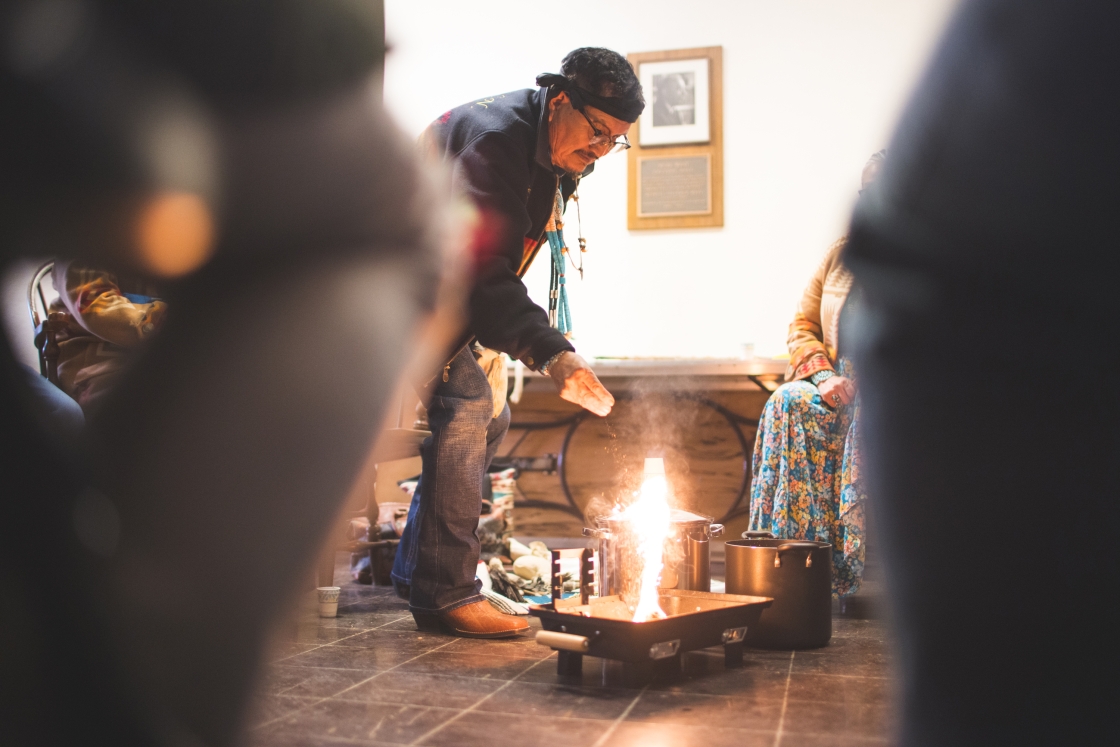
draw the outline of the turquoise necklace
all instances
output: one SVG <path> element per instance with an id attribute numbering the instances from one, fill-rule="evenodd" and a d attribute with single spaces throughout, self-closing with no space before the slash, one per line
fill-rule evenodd
<path id="1" fill-rule="evenodd" d="M 552 216 L 546 226 L 546 234 L 551 250 L 552 257 L 550 279 L 549 304 L 548 312 L 550 325 L 570 339 L 572 335 L 572 320 L 566 285 L 565 264 L 565 256 L 570 254 L 564 239 L 562 218 L 564 204 L 562 192 L 558 185 L 554 202 Z M 581 225 L 579 243 L 581 251 L 580 263 L 577 268 L 582 280 L 583 274 L 583 259 L 582 254 L 586 252 L 586 242 L 582 235 Z M 582 218 L 579 214 L 578 191 L 571 195 L 577 206 L 577 218 Z"/>

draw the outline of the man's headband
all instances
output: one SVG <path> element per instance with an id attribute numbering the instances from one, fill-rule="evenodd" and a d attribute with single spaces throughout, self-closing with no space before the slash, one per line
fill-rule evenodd
<path id="1" fill-rule="evenodd" d="M 583 111 L 584 107 L 589 105 L 615 118 L 631 123 L 636 122 L 644 109 L 645 104 L 641 100 L 599 96 L 576 85 L 574 81 L 562 75 L 545 73 L 537 76 L 536 81 L 537 85 L 543 87 L 555 87 L 567 93 L 574 109 Z"/>

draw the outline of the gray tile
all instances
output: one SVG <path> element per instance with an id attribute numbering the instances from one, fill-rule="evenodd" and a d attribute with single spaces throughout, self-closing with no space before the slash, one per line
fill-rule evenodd
<path id="1" fill-rule="evenodd" d="M 259 745 L 272 745 L 272 738 L 295 740 L 301 744 L 328 744 L 335 740 L 348 740 L 360 743 L 408 744 L 462 712 L 452 709 L 351 701 L 327 700 L 296 712 L 257 731 L 252 740 Z"/>
<path id="2" fill-rule="evenodd" d="M 751 648 L 746 648 L 744 657 L 746 661 L 766 662 L 767 661 L 783 662 L 788 666 L 792 651 L 787 650 Z"/>
<path id="3" fill-rule="evenodd" d="M 426 744 L 493 747 L 497 735 L 516 730 L 516 745 L 593 744 L 611 728 L 608 745 L 773 745 L 788 677 L 789 685 L 781 747 L 882 745 L 888 737 L 891 720 L 890 643 L 883 621 L 836 618 L 830 646 L 795 653 L 790 677 L 790 651 L 747 650 L 744 667 L 727 669 L 719 647 L 685 655 L 681 676 L 649 682 L 645 691 L 624 687 L 622 663 L 586 657 L 580 677 L 558 677 L 555 653 L 535 644 L 533 634 L 540 621 L 531 619 L 534 630 L 521 638 L 492 641 L 463 639 L 417 631 L 406 604 L 386 588 L 357 586 L 341 575 L 340 617 L 319 619 L 313 604 L 305 604 L 285 641 L 277 644 L 267 658 L 272 661 L 254 703 L 252 723 L 264 725 L 251 738 L 251 745 L 274 747 L 340 744 L 406 744 L 428 734 Z M 614 721 L 634 702 L 625 722 Z"/>
<path id="4" fill-rule="evenodd" d="M 381 596 L 345 597 L 340 596 L 338 613 L 340 617 L 357 614 L 370 613 L 394 614 L 398 616 L 407 615 L 411 617 L 408 606 L 408 602 L 395 597 L 389 598 Z"/>
<path id="5" fill-rule="evenodd" d="M 315 699 L 295 697 L 280 695 L 267 695 L 263 694 L 254 697 L 250 706 L 246 723 L 252 728 L 275 721 L 315 702 Z"/>
<path id="6" fill-rule="evenodd" d="M 534 660 L 520 659 L 505 659 L 479 654 L 457 654 L 440 651 L 425 654 L 400 666 L 400 671 L 421 672 L 452 675 L 473 678 L 509 680 L 515 677 L 534 664 Z"/>
<path id="7" fill-rule="evenodd" d="M 701 747 L 770 747 L 774 745 L 775 736 L 774 732 L 760 732 L 700 725 L 679 725 L 656 723 L 623 722 L 604 743 L 604 747 L 690 747 L 694 745 Z"/>
<path id="8" fill-rule="evenodd" d="M 358 686 L 338 696 L 338 699 L 411 705 L 437 705 L 448 708 L 468 708 L 503 685 L 506 681 L 494 679 L 474 679 L 462 677 L 415 672 L 406 672 L 398 669 L 380 674 Z"/>
<path id="9" fill-rule="evenodd" d="M 779 669 L 747 666 L 736 668 L 726 668 L 721 657 L 716 661 L 712 662 L 705 668 L 686 666 L 682 677 L 671 681 L 652 684 L 649 690 L 734 697 L 746 702 L 780 702 L 784 699 L 788 670 L 788 663 Z"/>
<path id="10" fill-rule="evenodd" d="M 335 618 L 322 618 L 315 612 L 302 615 L 296 621 L 300 628 L 313 628 L 345 630 L 350 634 L 379 627 L 398 620 L 406 616 L 399 612 L 377 608 L 366 611 L 355 609 L 347 609 L 340 606 L 340 613 Z M 406 617 L 411 620 L 411 614 Z"/>
<path id="11" fill-rule="evenodd" d="M 779 747 L 882 747 L 891 743 L 887 738 L 881 738 L 848 737 L 830 734 L 818 735 L 810 735 L 788 734 L 783 733 Z"/>
<path id="12" fill-rule="evenodd" d="M 445 650 L 450 653 L 471 654 L 479 654 L 512 658 L 544 659 L 553 653 L 551 649 L 537 644 L 533 636 L 523 635 L 514 638 L 489 640 L 458 638 L 449 646 Z"/>
<path id="13" fill-rule="evenodd" d="M 420 743 L 427 745 L 443 745 L 458 747 L 494 747 L 499 744 L 520 747 L 560 747 L 566 745 L 593 745 L 612 724 L 608 721 L 585 719 L 558 719 L 540 718 L 524 723 L 497 720 L 493 713 L 467 712 L 449 723 Z"/>
<path id="14" fill-rule="evenodd" d="M 505 713 L 526 718 L 572 718 L 613 720 L 619 717 L 637 696 L 637 691 L 597 688 L 525 682 L 519 679 L 500 690 L 477 706 L 476 710 L 483 712 Z"/>
<path id="15" fill-rule="evenodd" d="M 846 704 L 791 700 L 787 704 L 782 731 L 792 734 L 800 734 L 881 738 L 887 738 L 891 729 L 891 715 L 889 707 L 883 704 Z"/>
<path id="16" fill-rule="evenodd" d="M 880 678 L 838 676 L 834 675 L 810 675 L 794 673 L 790 678 L 788 696 L 790 701 L 810 701 L 852 704 L 890 704 L 893 699 L 893 684 L 891 680 Z"/>
<path id="17" fill-rule="evenodd" d="M 833 639 L 840 638 L 861 638 L 870 640 L 889 641 L 889 632 L 885 622 L 877 620 L 868 620 L 833 618 Z"/>
<path id="18" fill-rule="evenodd" d="M 265 692 L 277 695 L 323 698 L 330 697 L 372 676 L 373 672 L 363 670 L 284 666 L 276 666 L 268 673 L 265 682 Z"/>
<path id="19" fill-rule="evenodd" d="M 285 660 L 283 664 L 288 666 L 315 667 L 377 671 L 388 669 L 404 663 L 431 650 L 435 646 L 419 644 L 414 646 L 380 647 L 350 647 L 338 645 L 323 646 Z"/>
<path id="20" fill-rule="evenodd" d="M 627 720 L 686 725 L 734 724 L 737 728 L 754 731 L 776 731 L 781 715 L 782 702 L 755 702 L 734 696 L 717 696 L 675 692 L 660 692 L 646 690 L 628 715 Z"/>
<path id="21" fill-rule="evenodd" d="M 815 653 L 799 652 L 793 660 L 793 674 L 826 674 L 865 677 L 891 677 L 891 657 L 885 653 Z"/>
<path id="22" fill-rule="evenodd" d="M 273 644 L 265 654 L 265 660 L 269 662 L 276 662 L 304 652 L 323 644 L 315 643 L 303 643 L 289 642 L 288 641 Z"/>
<path id="23" fill-rule="evenodd" d="M 336 645 L 342 647 L 373 648 L 384 648 L 419 651 L 429 650 L 449 644 L 457 644 L 461 639 L 455 637 L 412 630 L 403 630 L 396 628 L 384 627 L 378 629 L 361 632 L 351 637 L 338 641 Z"/>
<path id="24" fill-rule="evenodd" d="M 406 630 L 417 631 L 418 629 L 414 620 L 410 614 L 403 619 L 401 619 L 383 627 L 383 629 Z"/>
<path id="25" fill-rule="evenodd" d="M 872 654 L 877 655 L 890 656 L 891 650 L 888 644 L 885 640 L 868 636 L 834 636 L 826 647 L 798 652 L 798 655 L 816 655 L 820 654 L 839 655 L 851 654 L 856 655 Z"/>
<path id="26" fill-rule="evenodd" d="M 518 677 L 518 682 L 532 682 L 589 688 L 599 688 L 628 689 L 624 684 L 623 668 L 621 662 L 594 657 L 584 656 L 581 673 L 576 676 L 558 676 L 557 671 L 557 658 L 555 652 L 549 652 L 548 658 Z M 638 690 L 630 690 L 636 694 Z"/>

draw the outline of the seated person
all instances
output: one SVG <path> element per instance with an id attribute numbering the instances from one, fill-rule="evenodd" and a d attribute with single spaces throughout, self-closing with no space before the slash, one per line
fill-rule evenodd
<path id="1" fill-rule="evenodd" d="M 859 408 L 856 399 L 856 386 L 849 360 L 837 358 L 838 321 L 853 279 L 839 259 L 847 238 L 842 238 L 831 247 L 805 290 L 789 332 L 788 344 L 791 357 L 785 383 L 770 398 L 761 415 L 753 459 L 750 524 L 751 531 L 769 531 L 779 538 L 830 542 L 833 546 L 833 596 L 854 594 L 860 586 L 865 555 L 863 494 L 859 479 L 859 463 L 855 434 Z M 874 179 L 887 153 L 881 150 L 873 155 L 863 170 L 861 193 Z"/>
<path id="2" fill-rule="evenodd" d="M 58 371 L 59 387 L 87 410 L 107 391 L 116 375 L 126 364 L 130 351 L 158 327 L 166 311 L 166 303 L 156 297 L 156 290 L 149 282 L 67 262 L 57 262 L 53 272 L 53 282 L 61 297 L 51 305 L 51 311 L 66 311 L 70 318 L 66 328 L 57 338 L 59 347 Z"/>

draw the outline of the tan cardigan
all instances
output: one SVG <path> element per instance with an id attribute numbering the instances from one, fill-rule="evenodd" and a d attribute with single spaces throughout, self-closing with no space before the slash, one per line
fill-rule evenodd
<path id="1" fill-rule="evenodd" d="M 839 316 L 852 284 L 852 275 L 841 263 L 840 255 L 847 241 L 846 236 L 833 244 L 812 277 L 802 296 L 788 334 L 787 343 L 790 356 L 790 362 L 786 372 L 787 381 L 805 379 L 820 370 L 833 370 L 836 363 L 837 339 Z"/>

